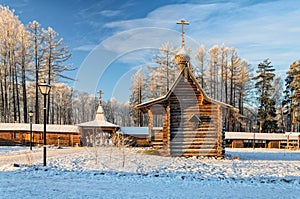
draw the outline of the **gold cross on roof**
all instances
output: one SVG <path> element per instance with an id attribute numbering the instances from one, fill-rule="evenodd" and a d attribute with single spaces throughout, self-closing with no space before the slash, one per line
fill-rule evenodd
<path id="1" fill-rule="evenodd" d="M 184 32 L 185 34 L 184 29 L 184 25 L 188 25 L 191 24 L 183 19 L 179 22 L 176 22 L 176 24 L 181 24 L 182 26 L 182 48 L 184 48 Z"/>
<path id="2" fill-rule="evenodd" d="M 103 94 L 105 93 L 101 90 L 100 89 L 97 93 L 101 96 L 99 96 L 100 102 L 102 99 L 102 94 Z"/>

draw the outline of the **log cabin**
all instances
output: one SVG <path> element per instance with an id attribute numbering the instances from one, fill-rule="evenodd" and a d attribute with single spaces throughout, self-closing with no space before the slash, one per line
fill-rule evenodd
<path id="1" fill-rule="evenodd" d="M 47 141 L 47 145 L 64 146 L 78 146 L 80 143 L 80 137 L 78 127 L 73 125 L 57 125 L 47 124 L 46 131 L 47 132 L 46 137 Z M 30 145 L 30 123 L 0 123 L 0 145 L 4 146 L 23 145 Z M 43 134 L 44 128 L 43 124 L 32 124 L 32 142 L 34 146 L 43 145 Z"/>
<path id="2" fill-rule="evenodd" d="M 179 75 L 170 89 L 164 96 L 139 104 L 135 108 L 140 110 L 144 113 L 148 114 L 148 121 L 149 141 L 153 147 L 160 150 L 162 154 L 169 156 L 223 156 L 225 152 L 225 134 L 222 123 L 222 108 L 228 108 L 238 113 L 238 110 L 231 106 L 208 97 L 193 74 L 190 65 L 190 58 L 185 51 L 183 46 L 176 55 L 175 58 L 178 64 Z M 162 124 L 155 124 L 154 118 L 161 117 Z"/>
<path id="3" fill-rule="evenodd" d="M 130 145 L 136 147 L 149 147 L 148 130 L 148 128 L 146 127 L 121 127 L 120 134 L 123 137 L 128 138 L 132 141 Z"/>

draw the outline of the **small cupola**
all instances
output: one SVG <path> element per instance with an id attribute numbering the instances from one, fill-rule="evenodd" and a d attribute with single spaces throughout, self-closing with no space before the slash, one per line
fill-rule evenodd
<path id="1" fill-rule="evenodd" d="M 188 64 L 190 60 L 190 57 L 186 52 L 184 48 L 181 48 L 177 53 L 175 56 L 175 59 L 178 64 L 178 71 L 180 72 L 186 67 L 188 67 Z"/>

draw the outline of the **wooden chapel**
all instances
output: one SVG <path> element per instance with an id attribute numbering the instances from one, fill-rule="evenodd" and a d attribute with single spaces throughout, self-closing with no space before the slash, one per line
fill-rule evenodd
<path id="1" fill-rule="evenodd" d="M 164 96 L 140 104 L 135 107 L 143 112 L 148 114 L 148 120 L 149 142 L 164 155 L 171 156 L 223 156 L 225 151 L 225 134 L 222 123 L 222 108 L 229 108 L 236 111 L 234 107 L 210 98 L 205 93 L 192 72 L 190 64 L 190 58 L 184 48 L 184 29 L 182 32 L 182 44 L 181 48 L 174 58 L 178 64 L 179 75 L 170 89 Z M 154 116 L 161 116 L 162 122 L 160 129 L 154 122 Z M 180 24 L 188 24 L 183 19 Z"/>

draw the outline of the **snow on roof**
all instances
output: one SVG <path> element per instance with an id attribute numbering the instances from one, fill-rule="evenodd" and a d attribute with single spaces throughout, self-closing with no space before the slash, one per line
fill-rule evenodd
<path id="1" fill-rule="evenodd" d="M 101 103 L 101 101 L 98 106 L 95 118 L 95 120 L 100 121 L 106 121 L 106 117 L 105 117 L 104 113 Z"/>
<path id="2" fill-rule="evenodd" d="M 79 131 L 77 126 L 73 125 L 59 125 L 47 124 L 46 129 L 47 132 L 67 133 L 78 133 Z M 30 124 L 28 123 L 0 123 L 0 131 L 30 131 Z M 43 132 L 44 130 L 44 125 L 42 124 L 32 124 L 32 130 L 35 132 Z"/>
<path id="3" fill-rule="evenodd" d="M 139 109 L 144 107 L 147 106 L 162 102 L 168 100 L 168 99 L 174 91 L 180 80 L 181 76 L 182 75 L 184 74 L 184 70 L 182 70 L 178 76 L 168 92 L 164 95 L 160 97 L 144 102 L 135 106 L 134 109 Z M 197 87 L 198 87 L 202 94 L 205 99 L 213 103 L 219 104 L 220 106 L 228 108 L 232 110 L 237 113 L 238 113 L 239 109 L 234 107 L 230 105 L 217 100 L 211 98 L 207 96 L 207 95 L 204 91 L 199 83 L 196 79 L 192 72 L 189 69 L 188 71 L 190 76 Z"/>
<path id="4" fill-rule="evenodd" d="M 225 139 L 247 139 L 249 140 L 254 139 L 254 135 L 256 140 L 286 140 L 289 135 L 289 139 L 293 140 L 297 140 L 299 135 L 300 135 L 299 133 L 284 133 L 286 134 L 278 133 L 255 133 L 255 136 L 254 133 L 244 132 L 226 132 L 225 135 Z"/>
<path id="5" fill-rule="evenodd" d="M 121 127 L 121 131 L 120 133 L 125 135 L 129 135 L 135 137 L 141 138 L 145 138 L 147 137 L 149 133 L 148 132 L 148 127 Z"/>
<path id="6" fill-rule="evenodd" d="M 186 51 L 184 47 L 181 47 L 176 54 L 176 56 L 182 56 L 183 57 L 185 61 L 189 61 L 190 59 L 190 57 Z"/>
<path id="7" fill-rule="evenodd" d="M 78 124 L 77 125 L 77 126 L 84 127 L 106 127 L 119 128 L 119 126 L 112 123 L 106 121 L 106 116 L 105 118 L 104 112 L 101 103 L 101 101 L 98 106 L 95 118 L 93 121 L 86 122 Z"/>
<path id="8" fill-rule="evenodd" d="M 91 121 L 83 123 L 77 124 L 77 126 L 84 127 L 115 127 L 115 128 L 119 127 L 118 125 L 105 121 L 94 120 L 92 121 Z"/>

